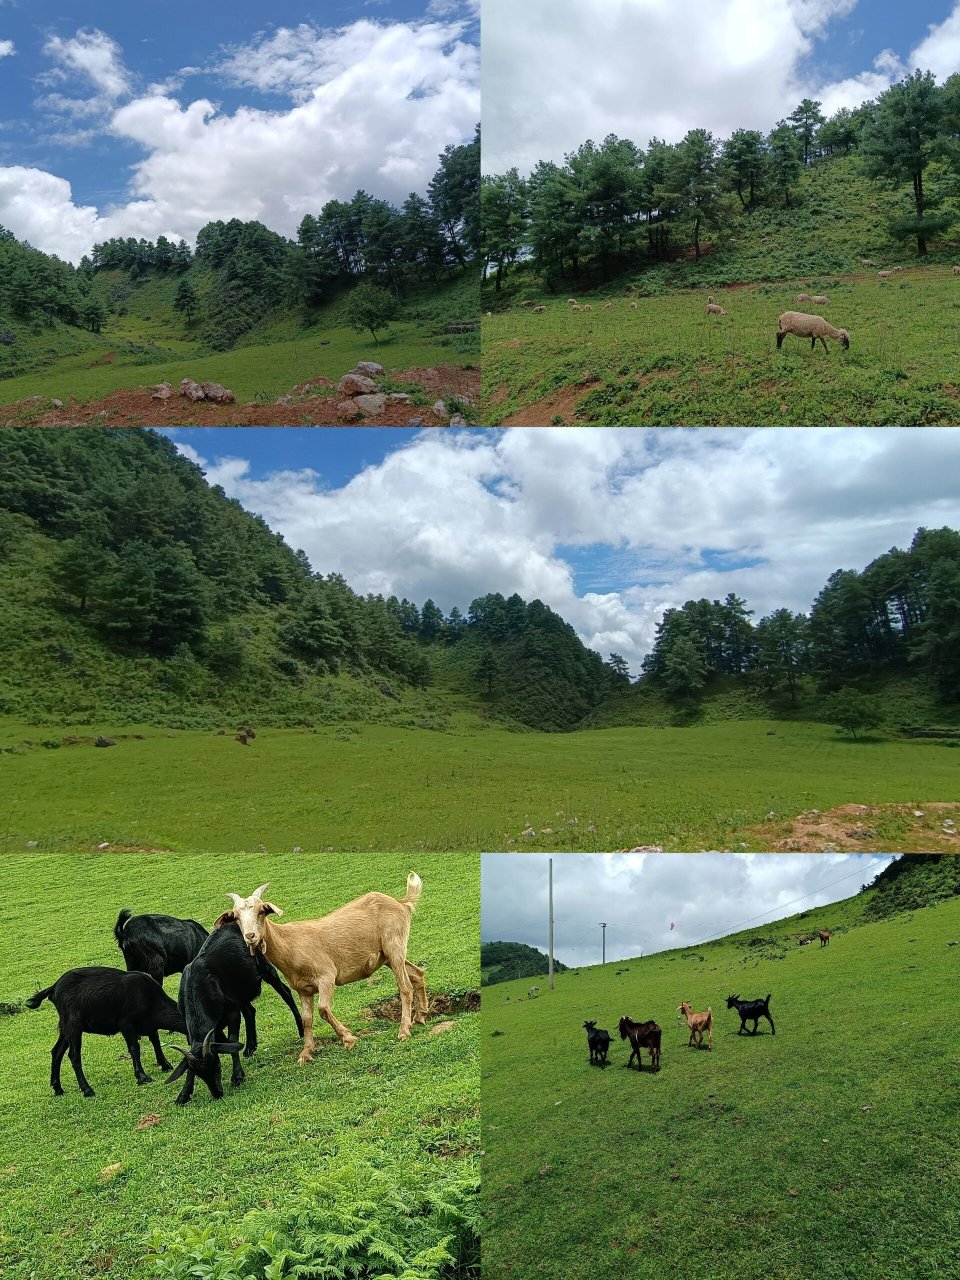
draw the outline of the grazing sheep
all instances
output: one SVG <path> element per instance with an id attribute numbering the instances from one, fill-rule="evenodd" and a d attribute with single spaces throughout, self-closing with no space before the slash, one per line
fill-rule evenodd
<path id="1" fill-rule="evenodd" d="M 708 296 L 706 308 L 706 313 L 709 315 L 727 315 L 726 311 L 719 305 L 714 303 L 712 296 Z"/>
<path id="2" fill-rule="evenodd" d="M 877 272 L 878 279 L 883 280 L 887 280 L 891 278 L 893 273 L 889 270 L 882 270 Z"/>
<path id="3" fill-rule="evenodd" d="M 694 1036 L 698 1037 L 696 1047 L 701 1049 L 704 1031 L 708 1032 L 708 1049 L 712 1049 L 712 1009 L 708 1008 L 705 1012 L 694 1012 L 689 1002 L 684 1001 L 678 1006 L 677 1011 L 685 1016 L 687 1024 L 690 1029 L 690 1036 L 687 1047 L 694 1044 Z"/>
<path id="4" fill-rule="evenodd" d="M 56 1097 L 64 1095 L 59 1074 L 63 1057 L 68 1052 L 81 1091 L 86 1098 L 96 1096 L 84 1074 L 81 1055 L 83 1034 L 122 1035 L 127 1046 L 138 1085 L 149 1083 L 151 1078 L 143 1071 L 139 1042 L 140 1036 L 147 1036 L 154 1047 L 158 1068 L 169 1072 L 173 1067 L 164 1057 L 158 1034 L 159 1029 L 186 1033 L 186 1023 L 176 1004 L 152 977 L 139 971 L 126 972 L 109 967 L 92 966 L 70 969 L 48 988 L 39 991 L 25 1002 L 28 1008 L 36 1009 L 48 998 L 59 1014 L 59 1034 L 51 1053 L 51 1086 Z"/>
<path id="5" fill-rule="evenodd" d="M 569 298 L 567 301 L 570 305 L 578 305 L 576 299 Z"/>
<path id="6" fill-rule="evenodd" d="M 795 296 L 795 302 L 807 302 L 811 301 L 810 295 L 804 293 L 800 293 Z"/>
<path id="7" fill-rule="evenodd" d="M 860 261 L 862 266 L 866 268 L 876 268 L 876 262 L 871 259 L 861 259 Z"/>
<path id="8" fill-rule="evenodd" d="M 519 305 L 522 307 L 529 307 L 533 305 L 530 300 L 524 300 L 526 301 L 521 301 Z"/>
<path id="9" fill-rule="evenodd" d="M 544 313 L 547 309 L 545 305 L 539 305 L 532 308 L 532 314 L 537 314 Z"/>
<path id="10" fill-rule="evenodd" d="M 304 1046 L 297 1060 L 302 1066 L 313 1059 L 315 1045 L 313 1031 L 315 998 L 321 1016 L 328 1022 L 346 1049 L 353 1049 L 357 1038 L 332 1014 L 334 988 L 369 977 L 385 963 L 393 970 L 399 991 L 401 1008 L 398 1040 L 410 1038 L 412 1022 L 423 1025 L 429 1005 L 422 969 L 406 959 L 412 915 L 423 891 L 420 877 L 412 871 L 407 879 L 405 897 L 399 900 L 379 892 L 370 892 L 319 919 L 276 925 L 267 917 L 283 914 L 275 904 L 262 900 L 265 883 L 246 898 L 230 892 L 235 906 L 214 921 L 214 930 L 233 920 L 238 923 L 251 955 L 259 952 L 285 976 L 300 998 L 304 1029 Z"/>
<path id="11" fill-rule="evenodd" d="M 570 308 L 571 312 L 580 312 L 584 309 L 578 304 L 574 304 Z"/>
<path id="12" fill-rule="evenodd" d="M 899 272 L 903 270 L 904 269 L 902 265 L 897 265 L 892 268 L 893 273 L 894 272 Z"/>
<path id="13" fill-rule="evenodd" d="M 829 300 L 826 296 L 820 295 L 812 295 L 809 300 L 812 304 L 824 306 L 829 305 Z"/>
<path id="14" fill-rule="evenodd" d="M 629 305 L 631 309 L 637 310 L 638 308 L 638 303 L 634 301 L 631 301 Z"/>
<path id="15" fill-rule="evenodd" d="M 159 914 L 148 914 L 133 916 L 129 909 L 125 908 L 120 911 L 114 930 L 114 935 L 123 955 L 128 971 L 140 971 L 148 974 L 162 986 L 164 977 L 181 972 L 198 953 L 207 937 L 207 931 L 197 922 L 191 919 L 181 919 Z"/>
<path id="16" fill-rule="evenodd" d="M 592 304 L 584 304 L 581 309 L 584 311 L 592 311 Z"/>
<path id="17" fill-rule="evenodd" d="M 727 1001 L 727 1009 L 736 1008 L 740 1016 L 741 1024 L 737 1034 L 742 1035 L 745 1030 L 745 1024 L 748 1019 L 753 1021 L 753 1029 L 747 1034 L 756 1035 L 759 1017 L 765 1017 L 770 1024 L 772 1035 L 776 1034 L 774 1024 L 769 1012 L 769 1006 L 770 992 L 766 998 L 749 1001 L 741 1001 L 737 995 L 728 996 Z"/>
<path id="18" fill-rule="evenodd" d="M 960 275 L 960 265 L 953 265 L 952 270 L 954 275 Z"/>
<path id="19" fill-rule="evenodd" d="M 781 314 L 778 319 L 777 350 L 781 348 L 784 337 L 788 334 L 811 338 L 811 350 L 815 347 L 818 338 L 822 343 L 826 351 L 827 347 L 825 339 L 829 337 L 839 342 L 844 349 L 848 349 L 850 344 L 849 335 L 846 330 L 834 328 L 823 317 L 799 312 L 789 311 Z"/>
<path id="20" fill-rule="evenodd" d="M 582 1024 L 587 1033 L 588 1045 L 590 1053 L 590 1065 L 596 1064 L 605 1067 L 610 1043 L 610 1036 L 607 1030 L 596 1028 L 596 1021 L 589 1021 Z"/>
<path id="21" fill-rule="evenodd" d="M 605 310 L 612 309 L 613 305 L 612 301 L 605 303 L 603 309 Z"/>

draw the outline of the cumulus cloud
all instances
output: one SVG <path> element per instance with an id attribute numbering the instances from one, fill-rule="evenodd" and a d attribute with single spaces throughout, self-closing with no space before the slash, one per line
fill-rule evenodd
<path id="1" fill-rule="evenodd" d="M 567 854 L 554 857 L 554 940 L 556 957 L 571 967 L 601 962 L 601 920 L 606 921 L 606 958 L 610 961 L 698 943 L 851 896 L 893 860 L 887 855 L 837 855 L 713 854 Z M 485 854 L 482 860 L 482 941 L 518 941 L 545 951 L 548 892 L 547 856 L 532 854 Z"/>
<path id="2" fill-rule="evenodd" d="M 445 147 L 468 139 L 479 116 L 479 52 L 464 36 L 463 18 L 409 23 L 360 21 L 330 32 L 304 25 L 279 30 L 228 51 L 209 72 L 255 93 L 283 93 L 294 103 L 277 111 L 244 105 L 229 113 L 207 98 L 182 103 L 176 96 L 176 79 L 138 91 L 113 39 L 99 31 L 80 31 L 72 38 L 50 37 L 44 49 L 56 62 L 42 106 L 53 114 L 84 121 L 88 136 L 98 128 L 144 149 L 145 157 L 133 167 L 129 201 L 100 210 L 74 205 L 68 184 L 39 170 L 0 169 L 0 191 L 10 193 L 17 175 L 30 174 L 26 189 L 16 198 L 0 196 L 0 223 L 40 248 L 75 261 L 97 241 L 113 235 L 192 240 L 205 222 L 234 217 L 259 220 L 281 233 L 293 235 L 301 218 L 334 198 L 350 198 L 359 187 L 398 204 L 413 190 L 424 190 Z M 62 91 L 69 79 L 80 79 L 96 92 L 78 97 Z M 53 210 L 39 201 L 53 195 Z"/>
<path id="3" fill-rule="evenodd" d="M 434 600 L 446 611 L 493 590 L 542 600 L 562 616 L 602 655 L 620 651 L 636 674 L 665 609 L 699 597 L 722 598 L 731 591 L 745 598 L 758 618 L 781 606 L 805 612 L 831 572 L 839 568 L 861 568 L 893 545 L 907 545 L 918 526 L 960 525 L 960 502 L 954 480 L 960 453 L 958 433 L 897 430 L 824 429 L 815 431 L 592 430 L 418 433 L 375 465 L 362 467 L 345 485 L 328 486 L 321 468 L 255 475 L 246 458 L 207 458 L 207 476 L 306 552 L 317 572 L 342 572 L 355 590 Z"/>
<path id="4" fill-rule="evenodd" d="M 13 55 L 16 51 L 13 41 L 9 40 L 0 40 L 0 58 Z"/>
<path id="5" fill-rule="evenodd" d="M 960 71 L 960 3 L 956 3 L 950 15 L 940 25 L 932 24 L 928 26 L 928 34 L 911 53 L 909 61 L 911 69 L 931 70 L 937 78 L 942 80 Z"/>

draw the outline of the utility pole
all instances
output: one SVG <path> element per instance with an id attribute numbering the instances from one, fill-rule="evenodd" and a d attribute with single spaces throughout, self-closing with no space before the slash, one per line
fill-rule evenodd
<path id="1" fill-rule="evenodd" d="M 549 871 L 548 919 L 548 965 L 549 989 L 553 991 L 554 985 L 553 929 L 554 924 L 553 903 L 553 889 L 552 858 L 548 859 Z"/>
<path id="2" fill-rule="evenodd" d="M 601 922 L 600 926 L 602 931 L 602 964 L 605 964 L 605 930 L 607 926 L 606 922 Z"/>

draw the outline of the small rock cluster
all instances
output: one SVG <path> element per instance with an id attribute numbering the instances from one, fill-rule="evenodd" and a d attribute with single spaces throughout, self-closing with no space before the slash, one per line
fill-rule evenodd
<path id="1" fill-rule="evenodd" d="M 403 393 L 383 393 L 375 379 L 383 376 L 385 371 L 382 365 L 369 361 L 361 361 L 338 381 L 337 389 L 346 398 L 335 406 L 344 416 L 356 420 L 365 416 L 374 417 L 383 413 L 387 404 L 412 403 L 410 395 Z"/>
<path id="2" fill-rule="evenodd" d="M 181 380 L 179 394 L 193 401 L 209 400 L 213 402 L 226 404 L 235 403 L 235 393 L 216 382 L 208 381 L 198 383 L 188 377 Z M 174 394 L 171 384 L 164 382 L 156 385 L 152 400 L 168 401 Z"/>

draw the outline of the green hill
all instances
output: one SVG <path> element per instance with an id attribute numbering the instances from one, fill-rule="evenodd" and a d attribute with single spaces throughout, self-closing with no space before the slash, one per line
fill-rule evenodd
<path id="1" fill-rule="evenodd" d="M 480 951 L 481 979 L 483 985 L 491 985 L 512 980 L 546 975 L 549 970 L 549 960 L 547 955 L 537 949 L 522 943 L 497 941 L 482 943 Z M 568 967 L 554 959 L 554 972 L 565 972 Z"/>
<path id="2" fill-rule="evenodd" d="M 931 1280 L 960 1268 L 959 1162 L 953 1137 L 958 1071 L 952 1044 L 942 1033 L 945 994 L 956 984 L 960 952 L 960 914 L 956 857 L 932 863 L 920 860 L 885 874 L 901 884 L 949 875 L 950 897 L 921 907 L 920 899 L 938 896 L 944 886 L 918 889 L 912 909 L 872 920 L 883 888 L 706 944 L 560 975 L 553 991 L 527 1002 L 520 982 L 488 991 L 483 1013 L 485 1273 L 495 1280 L 531 1274 L 548 1254 L 553 1272 L 577 1280 L 603 1273 L 655 1280 L 705 1279 L 790 1280 L 809 1275 L 876 1280 L 903 1273 Z M 616 1035 L 621 1014 L 655 1019 L 663 1029 L 661 1071 L 626 1071 L 627 1048 Z M 738 1017 L 725 1003 L 731 992 L 747 999 L 768 994 L 777 1035 L 737 1036 Z M 714 1013 L 713 1052 L 688 1048 L 689 1031 L 673 1012 L 683 999 Z M 582 1023 L 591 1018 L 614 1034 L 607 1070 L 590 1067 Z M 829 947 L 797 945 L 822 927 L 833 932 Z"/>

